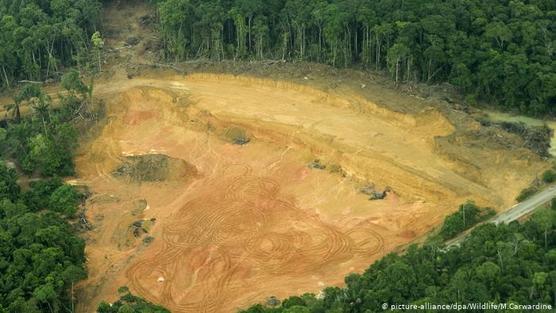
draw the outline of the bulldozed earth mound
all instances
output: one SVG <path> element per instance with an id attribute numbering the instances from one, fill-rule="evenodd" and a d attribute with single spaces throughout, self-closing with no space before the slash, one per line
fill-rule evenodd
<path id="1" fill-rule="evenodd" d="M 539 172 L 549 166 L 527 148 L 505 148 L 505 136 L 481 137 L 485 131 L 479 123 L 448 114 L 415 99 L 415 112 L 395 111 L 371 101 L 359 93 L 345 89 L 325 90 L 308 85 L 243 76 L 195 74 L 186 77 L 167 75 L 121 80 L 99 85 L 96 92 L 106 100 L 107 116 L 99 135 L 83 146 L 76 161 L 79 177 L 88 184 L 94 195 L 88 200 L 87 218 L 94 224 L 87 245 L 89 278 L 80 285 L 80 312 L 92 312 L 100 300 L 113 300 L 118 287 L 126 285 L 135 293 L 176 312 L 232 312 L 253 302 L 262 302 L 270 296 L 282 297 L 307 292 L 317 292 L 325 286 L 341 284 L 346 273 L 363 270 L 374 260 L 402 245 L 417 239 L 442 222 L 443 218 L 466 200 L 473 200 L 479 205 L 501 209 L 511 206 L 515 197 Z"/>
<path id="2" fill-rule="evenodd" d="M 158 182 L 168 180 L 173 180 L 185 178 L 189 176 L 196 176 L 196 171 L 195 167 L 188 164 L 184 160 L 171 158 L 162 154 L 148 154 L 144 155 L 137 155 L 125 156 L 122 163 L 113 173 L 114 176 L 124 178 L 134 182 Z"/>

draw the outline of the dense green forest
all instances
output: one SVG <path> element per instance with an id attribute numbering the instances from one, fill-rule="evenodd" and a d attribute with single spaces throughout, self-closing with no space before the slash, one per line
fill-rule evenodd
<path id="1" fill-rule="evenodd" d="M 20 80 L 42 80 L 50 78 L 60 78 L 63 67 L 67 65 L 75 65 L 80 55 L 89 50 L 91 34 L 97 29 L 101 6 L 101 2 L 93 0 L 0 0 L 0 87 L 9 87 L 14 85 L 14 81 Z"/>
<path id="2" fill-rule="evenodd" d="M 57 177 L 74 174 L 73 155 L 78 142 L 74 119 L 84 113 L 82 109 L 88 98 L 88 90 L 75 72 L 69 72 L 62 79 L 67 94 L 59 99 L 61 103 L 58 109 L 49 108 L 52 100 L 36 85 L 25 85 L 16 96 L 10 109 L 19 113 L 19 104 L 28 103 L 31 108 L 31 114 L 22 117 L 17 113 L 0 128 L 0 313 L 73 312 L 74 299 L 71 291 L 74 283 L 86 277 L 84 248 L 85 242 L 78 237 L 74 228 L 68 221 L 72 220 L 83 197 L 72 186 L 66 185 Z M 17 172 L 12 167 L 18 168 L 32 177 L 29 188 L 22 190 L 17 182 Z M 3 160 L 16 161 L 11 163 Z"/>
<path id="3" fill-rule="evenodd" d="M 556 45 L 556 2 L 549 0 L 510 1 L 506 0 L 485 1 L 479 0 L 260 0 L 157 0 L 157 5 L 164 51 L 167 59 L 176 61 L 203 57 L 213 59 L 266 59 L 303 60 L 343 67 L 354 66 L 377 70 L 387 70 L 396 82 L 406 81 L 436 83 L 449 82 L 466 94 L 468 103 L 482 100 L 531 114 L 556 113 L 556 62 L 554 56 Z"/>
<path id="4" fill-rule="evenodd" d="M 79 195 L 72 187 L 63 184 L 61 180 L 55 178 L 32 183 L 29 190 L 21 191 L 16 181 L 17 177 L 15 170 L 6 167 L 3 162 L 0 162 L 0 313 L 72 312 L 74 303 L 71 292 L 74 283 L 86 277 L 84 248 L 86 243 L 76 235 L 66 218 L 74 213 L 78 205 Z"/>
<path id="5" fill-rule="evenodd" d="M 85 104 L 88 100 L 89 89 L 79 78 L 77 72 L 70 70 L 62 79 L 62 85 L 66 91 L 66 96 L 60 95 L 60 106 L 55 109 L 51 108 L 52 99 L 35 84 L 29 84 L 22 87 L 19 93 L 15 96 L 14 103 L 8 106 L 15 117 L 8 121 L 5 128 L 0 128 L 0 157 L 15 160 L 20 167 L 25 173 L 43 176 L 68 176 L 74 174 L 73 154 L 77 146 L 77 132 L 75 128 L 74 119 L 83 115 Z M 19 107 L 24 103 L 28 104 L 31 110 L 30 115 L 22 119 L 19 112 Z"/>
<path id="6" fill-rule="evenodd" d="M 426 244 L 420 247 L 413 245 L 402 255 L 390 254 L 373 264 L 362 274 L 350 274 L 345 278 L 346 288 L 330 287 L 323 290 L 322 296 L 307 294 L 288 298 L 281 302 L 274 301 L 275 307 L 257 305 L 240 312 L 250 313 L 360 313 L 390 311 L 390 307 L 383 308 L 383 304 L 413 304 L 488 303 L 511 303 L 523 305 L 544 304 L 556 306 L 556 206 L 554 200 L 552 207 L 539 211 L 529 220 L 521 224 L 514 222 L 508 225 L 486 224 L 478 227 L 460 246 L 447 249 L 433 244 Z M 489 312 L 482 309 L 471 310 L 462 310 L 468 312 Z M 511 310 L 509 306 L 506 312 L 524 312 L 529 310 Z M 537 312 L 555 312 L 548 308 Z M 434 312 L 434 310 L 419 310 L 419 312 Z"/>

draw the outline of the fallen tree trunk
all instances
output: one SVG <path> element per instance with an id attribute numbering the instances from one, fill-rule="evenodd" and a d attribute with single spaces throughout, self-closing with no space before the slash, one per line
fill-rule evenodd
<path id="1" fill-rule="evenodd" d="M 37 81 L 25 80 L 21 80 L 17 82 L 22 83 L 40 84 L 44 84 L 46 82 Z"/>

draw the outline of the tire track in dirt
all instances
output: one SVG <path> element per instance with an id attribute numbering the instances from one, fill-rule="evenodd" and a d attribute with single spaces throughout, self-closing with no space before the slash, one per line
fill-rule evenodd
<path id="1" fill-rule="evenodd" d="M 163 304 L 176 312 L 222 312 L 230 300 L 231 290 L 256 278 L 254 274 L 277 275 L 292 275 L 320 271 L 326 267 L 351 258 L 356 253 L 362 253 L 368 256 L 381 252 L 384 244 L 383 238 L 368 224 L 364 225 L 364 230 L 356 230 L 363 225 L 359 223 L 350 231 L 344 232 L 301 209 L 292 201 L 280 195 L 280 184 L 271 178 L 255 176 L 251 167 L 233 164 L 222 168 L 218 179 L 206 179 L 203 183 L 203 190 L 173 213 L 162 227 L 162 245 L 157 253 L 131 266 L 127 272 L 131 287 L 139 294 L 152 301 Z M 158 291 L 148 287 L 159 274 L 165 280 L 159 284 Z M 370 238 L 357 241 L 349 235 L 356 232 L 367 234 Z"/>

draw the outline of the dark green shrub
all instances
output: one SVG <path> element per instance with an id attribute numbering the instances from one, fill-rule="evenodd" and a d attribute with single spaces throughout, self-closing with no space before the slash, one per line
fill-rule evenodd
<path id="1" fill-rule="evenodd" d="M 13 201 L 13 200 L 17 199 L 18 195 L 19 195 L 20 189 L 17 183 L 17 175 L 14 169 L 9 168 L 3 163 L 5 162 L 0 161 L 0 199 L 7 198 Z"/>
<path id="2" fill-rule="evenodd" d="M 76 213 L 78 205 L 80 200 L 80 196 L 78 192 L 72 186 L 68 185 L 62 185 L 55 190 L 51 195 L 49 201 L 49 209 L 67 216 L 72 216 Z"/>
<path id="3" fill-rule="evenodd" d="M 538 192 L 538 188 L 534 186 L 532 186 L 522 190 L 518 196 L 516 197 L 516 201 L 521 202 L 529 198 Z"/>
<path id="4" fill-rule="evenodd" d="M 542 174 L 542 178 L 543 182 L 547 183 L 551 183 L 555 181 L 556 181 L 556 172 L 550 169 L 549 169 Z"/>
<path id="5" fill-rule="evenodd" d="M 485 220 L 495 215 L 495 211 L 490 208 L 480 208 L 470 201 L 461 205 L 458 211 L 446 217 L 439 234 L 443 240 L 452 238 L 480 222 Z"/>
<path id="6" fill-rule="evenodd" d="M 49 206 L 50 195 L 57 189 L 63 185 L 62 179 L 55 177 L 57 178 L 46 179 L 32 182 L 30 184 L 31 189 L 25 192 L 22 196 L 24 202 L 29 209 L 33 211 L 37 211 L 48 208 Z"/>
<path id="7" fill-rule="evenodd" d="M 122 287 L 117 290 L 121 296 L 119 300 L 111 304 L 105 302 L 101 302 L 98 307 L 97 310 L 98 313 L 165 313 L 170 313 L 170 311 L 161 306 L 152 303 L 140 297 L 130 294 L 128 287 Z"/>

